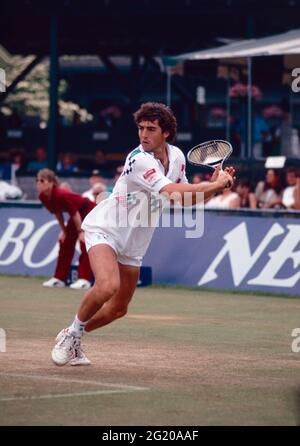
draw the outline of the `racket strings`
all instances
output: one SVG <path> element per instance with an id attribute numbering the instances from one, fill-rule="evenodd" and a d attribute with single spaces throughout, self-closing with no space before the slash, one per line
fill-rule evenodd
<path id="1" fill-rule="evenodd" d="M 229 156 L 232 150 L 230 145 L 228 143 L 221 141 L 209 141 L 211 142 L 204 143 L 196 147 L 190 152 L 189 157 L 189 161 L 199 164 L 215 164 L 221 161 Z"/>

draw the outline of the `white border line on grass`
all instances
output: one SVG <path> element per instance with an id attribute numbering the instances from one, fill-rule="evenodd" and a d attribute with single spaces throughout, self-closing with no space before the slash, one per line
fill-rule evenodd
<path id="1" fill-rule="evenodd" d="M 62 394 L 52 394 L 40 395 L 26 396 L 0 397 L 0 401 L 32 400 L 60 398 L 82 396 L 91 396 L 105 394 L 111 394 L 128 393 L 138 391 L 146 391 L 150 389 L 146 387 L 141 387 L 122 384 L 116 384 L 100 382 L 96 381 L 73 379 L 58 377 L 39 375 L 30 375 L 14 373 L 0 373 L 0 376 L 4 377 L 13 378 L 31 379 L 36 380 L 53 381 L 67 383 L 71 383 L 89 385 L 99 386 L 106 387 L 110 387 L 110 390 L 100 390 L 81 392 Z M 112 390 L 113 387 L 117 390 Z"/>

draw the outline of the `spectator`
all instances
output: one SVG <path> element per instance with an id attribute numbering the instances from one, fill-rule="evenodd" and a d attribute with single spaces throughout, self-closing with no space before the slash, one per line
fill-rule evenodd
<path id="1" fill-rule="evenodd" d="M 296 186 L 297 180 L 297 169 L 293 167 L 291 167 L 286 170 L 286 182 L 287 186 L 283 191 L 282 195 L 281 204 L 284 208 L 289 209 L 293 209 L 295 205 L 295 199 L 294 194 Z"/>
<path id="2" fill-rule="evenodd" d="M 260 117 L 256 111 L 253 120 L 252 125 L 253 129 L 252 134 L 253 154 L 254 158 L 260 158 L 264 155 L 263 150 L 263 146 L 264 142 L 270 139 L 269 127 L 265 119 L 261 115 Z M 237 131 L 241 140 L 241 145 L 243 149 L 241 153 L 245 153 L 244 149 L 246 144 L 247 139 L 247 135 L 246 120 L 244 119 L 240 119 L 236 127 L 236 131 Z"/>
<path id="3" fill-rule="evenodd" d="M 101 176 L 93 174 L 89 179 L 90 186 L 91 186 L 89 190 L 85 191 L 82 195 L 82 196 L 87 198 L 96 203 L 96 199 L 99 194 L 100 193 L 105 192 L 107 188 L 105 182 L 105 181 Z"/>
<path id="4" fill-rule="evenodd" d="M 239 195 L 235 192 L 232 191 L 231 188 L 226 188 L 228 189 L 224 189 L 222 193 L 212 198 L 205 204 L 205 208 L 212 209 L 230 209 L 239 208 L 240 206 L 240 199 Z"/>
<path id="5" fill-rule="evenodd" d="M 35 154 L 35 160 L 30 161 L 27 166 L 27 170 L 30 172 L 37 172 L 42 169 L 47 167 L 47 156 L 46 149 L 41 146 L 36 149 Z"/>
<path id="6" fill-rule="evenodd" d="M 81 169 L 90 172 L 95 171 L 97 170 L 100 175 L 105 175 L 108 168 L 108 164 L 104 153 L 101 149 L 97 149 L 94 153 L 94 157 L 93 158 L 89 157 L 84 157 L 79 160 Z"/>
<path id="7" fill-rule="evenodd" d="M 104 153 L 101 149 L 97 149 L 95 152 L 95 155 L 92 167 L 94 169 L 99 170 L 100 173 L 104 173 L 107 168 L 107 161 Z"/>
<path id="8" fill-rule="evenodd" d="M 296 181 L 296 183 L 294 191 L 294 209 L 296 210 L 300 210 L 300 177 L 298 174 Z"/>
<path id="9" fill-rule="evenodd" d="M 191 183 L 194 184 L 200 184 L 203 180 L 204 179 L 202 174 L 198 173 L 197 173 L 192 176 L 192 180 Z"/>
<path id="10" fill-rule="evenodd" d="M 57 163 L 57 172 L 59 172 L 61 174 L 78 172 L 78 170 L 79 170 L 77 165 L 74 161 L 73 155 L 70 153 L 66 153 L 62 155 L 61 159 L 62 160 Z"/>
<path id="11" fill-rule="evenodd" d="M 283 156 L 295 158 L 299 158 L 300 153 L 298 132 L 296 128 L 293 128 L 291 114 L 285 112 L 283 120 L 281 124 L 278 128 L 275 133 L 275 138 L 280 144 L 281 149 L 280 152 Z"/>
<path id="12" fill-rule="evenodd" d="M 247 208 L 256 209 L 257 207 L 257 199 L 255 195 L 252 190 L 251 183 L 246 179 L 241 179 L 238 183 L 236 189 L 236 191 L 240 198 L 240 207 L 243 208 Z"/>
<path id="13" fill-rule="evenodd" d="M 73 192 L 72 186 L 71 186 L 69 182 L 65 181 L 66 182 L 61 182 L 59 185 L 60 188 L 65 189 L 71 192 Z"/>
<path id="14" fill-rule="evenodd" d="M 0 200 L 7 200 L 18 199 L 22 198 L 23 194 L 20 188 L 14 185 L 9 184 L 8 182 L 2 181 L 0 179 Z"/>
<path id="15" fill-rule="evenodd" d="M 10 154 L 11 164 L 11 183 L 13 184 L 17 184 L 16 174 L 21 172 L 25 170 L 26 166 L 25 159 L 24 151 L 22 150 L 12 150 Z"/>
<path id="16" fill-rule="evenodd" d="M 255 194 L 258 201 L 258 208 L 268 208 L 279 207 L 281 200 L 281 189 L 282 191 L 280 176 L 280 172 L 273 169 L 268 169 L 266 173 L 265 180 L 258 183 L 256 187 Z"/>
<path id="17" fill-rule="evenodd" d="M 7 158 L 2 158 L 0 161 L 0 179 L 6 180 L 10 180 L 11 178 L 11 165 L 8 160 Z"/>
<path id="18" fill-rule="evenodd" d="M 107 191 L 106 186 L 105 187 L 105 191 L 103 188 L 103 183 L 97 183 L 92 187 L 92 191 L 93 199 L 96 203 L 97 204 L 104 200 L 104 199 L 108 198 L 109 194 Z"/>
<path id="19" fill-rule="evenodd" d="M 24 149 L 14 149 L 10 152 L 10 156 L 12 167 L 13 165 L 14 172 L 17 172 L 21 170 L 25 167 L 25 158 Z"/>

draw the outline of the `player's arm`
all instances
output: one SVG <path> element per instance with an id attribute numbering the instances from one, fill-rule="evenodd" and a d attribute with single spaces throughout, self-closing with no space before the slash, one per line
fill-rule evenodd
<path id="1" fill-rule="evenodd" d="M 220 168 L 218 168 L 218 175 L 215 181 L 209 182 L 201 182 L 200 184 L 176 183 L 171 183 L 164 186 L 159 192 L 169 196 L 173 195 L 178 192 L 183 198 L 185 193 L 192 193 L 192 204 L 199 202 L 199 193 L 203 193 L 201 200 L 205 201 L 213 196 L 217 193 L 228 187 L 228 183 L 232 184 L 234 179 L 228 172 L 224 171 L 220 171 Z"/>

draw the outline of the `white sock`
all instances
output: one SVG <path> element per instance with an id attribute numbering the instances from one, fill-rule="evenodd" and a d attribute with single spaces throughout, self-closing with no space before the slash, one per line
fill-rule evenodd
<path id="1" fill-rule="evenodd" d="M 87 323 L 88 322 L 83 322 L 78 319 L 77 315 L 76 315 L 74 320 L 70 327 L 69 328 L 70 333 L 73 335 L 77 337 L 81 337 L 84 333 L 85 326 Z"/>

